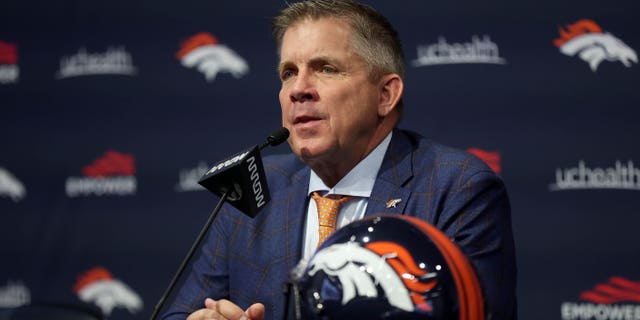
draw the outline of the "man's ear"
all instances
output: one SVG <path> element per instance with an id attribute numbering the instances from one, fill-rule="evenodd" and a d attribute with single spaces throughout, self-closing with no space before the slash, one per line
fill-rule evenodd
<path id="1" fill-rule="evenodd" d="M 384 117 L 391 113 L 396 107 L 401 98 L 403 93 L 404 85 L 402 79 L 398 74 L 393 73 L 382 76 L 379 82 L 380 97 L 379 101 L 378 112 L 378 116 Z"/>

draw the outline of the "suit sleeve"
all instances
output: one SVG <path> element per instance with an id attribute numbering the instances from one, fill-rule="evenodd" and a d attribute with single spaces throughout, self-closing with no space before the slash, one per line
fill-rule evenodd
<path id="1" fill-rule="evenodd" d="M 437 223 L 437 227 L 444 231 L 465 253 L 474 267 L 482 287 L 487 312 L 490 320 L 503 319 L 517 319 L 516 296 L 516 267 L 514 243 L 511 222 L 510 206 L 505 187 L 501 179 L 490 170 L 481 170 L 461 175 Z"/>
<path id="2" fill-rule="evenodd" d="M 225 217 L 229 215 L 223 207 L 213 224 L 207 236 L 200 249 L 200 253 L 191 267 L 191 271 L 184 281 L 180 281 L 176 289 L 177 292 L 173 300 L 168 300 L 167 311 L 163 313 L 160 319 L 167 320 L 185 320 L 189 314 L 204 307 L 205 298 L 220 299 L 229 297 L 229 283 L 228 268 L 226 260 L 227 254 L 227 234 L 225 230 L 224 223 Z"/>

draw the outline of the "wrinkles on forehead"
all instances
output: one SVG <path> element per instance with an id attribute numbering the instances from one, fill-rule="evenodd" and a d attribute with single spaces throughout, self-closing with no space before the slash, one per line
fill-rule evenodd
<path id="1" fill-rule="evenodd" d="M 281 73 L 283 69 L 293 63 L 317 63 L 323 61 L 332 64 L 339 64 L 339 61 L 344 59 L 353 62 L 349 66 L 343 65 L 346 68 L 364 67 L 366 71 L 370 76 L 373 74 L 371 64 L 364 57 L 359 50 L 358 42 L 353 28 L 347 21 L 332 16 L 315 18 L 309 16 L 292 23 L 285 31 L 280 44 L 279 51 L 280 61 L 277 67 L 278 73 Z M 300 26 L 312 26 L 328 22 L 335 28 L 329 37 L 320 37 L 307 28 L 303 28 Z M 337 40 L 330 49 L 322 45 L 333 40 Z M 305 46 L 304 44 L 315 40 L 318 46 Z M 286 47 L 286 52 L 282 51 L 285 40 L 287 42 Z M 308 48 L 313 48 L 313 52 L 304 51 Z M 306 61 L 302 61 L 301 57 L 305 57 Z M 343 42 L 336 46 L 334 45 L 338 42 Z M 301 45 L 292 45 L 292 43 L 298 43 Z"/>

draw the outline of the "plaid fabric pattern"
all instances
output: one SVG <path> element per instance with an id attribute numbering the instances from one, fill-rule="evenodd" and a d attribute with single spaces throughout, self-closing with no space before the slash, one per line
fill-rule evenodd
<path id="1" fill-rule="evenodd" d="M 396 129 L 369 199 L 365 215 L 384 213 L 416 216 L 439 228 L 461 247 L 475 268 L 482 287 L 489 319 L 516 319 L 516 264 L 508 197 L 502 180 L 480 160 L 471 154 L 434 143 L 414 133 Z M 291 154 L 264 158 L 269 188 L 272 192 L 272 200 L 253 220 L 226 204 L 218 216 L 199 257 L 193 264 L 192 270 L 162 319 L 185 319 L 188 314 L 203 307 L 205 296 L 216 299 L 227 298 L 245 309 L 254 302 L 263 302 L 266 307 L 265 319 L 274 320 L 283 319 L 286 296 L 282 292 L 283 284 L 290 279 L 290 273 L 301 257 L 302 238 L 308 199 L 309 168 Z M 386 203 L 391 199 L 402 199 L 395 207 L 387 208 Z"/>

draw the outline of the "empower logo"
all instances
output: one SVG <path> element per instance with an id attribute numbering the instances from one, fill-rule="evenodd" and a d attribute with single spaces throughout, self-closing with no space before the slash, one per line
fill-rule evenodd
<path id="1" fill-rule="evenodd" d="M 82 301 L 89 303 L 93 303 L 101 309 L 104 315 L 109 316 L 112 312 L 114 308 L 125 308 L 132 314 L 140 311 L 143 307 L 143 302 L 139 295 L 123 282 L 113 278 L 112 274 L 106 269 L 102 267 L 96 267 L 87 271 L 79 276 L 73 290 Z"/>
<path id="2" fill-rule="evenodd" d="M 83 177 L 69 177 L 66 181 L 66 192 L 67 196 L 71 197 L 95 195 L 97 196 L 110 195 L 131 195 L 136 193 L 137 183 L 135 176 L 135 169 L 134 158 L 132 155 L 121 153 L 117 151 L 109 150 L 101 157 L 96 159 L 90 164 L 82 168 Z"/>
<path id="3" fill-rule="evenodd" d="M 593 289 L 582 292 L 580 296 L 581 300 L 602 304 L 610 304 L 624 302 L 633 302 L 640 303 L 640 282 L 636 282 L 617 276 L 613 276 L 605 283 L 596 285 Z"/>
<path id="4" fill-rule="evenodd" d="M 478 148 L 473 147 L 466 150 L 473 154 L 485 162 L 496 174 L 500 174 L 502 169 L 501 166 L 501 156 L 499 152 L 495 151 L 488 151 Z"/>
<path id="5" fill-rule="evenodd" d="M 7 197 L 11 198 L 14 202 L 18 202 L 26 197 L 26 190 L 24 186 L 13 174 L 4 168 L 0 166 L 0 197 Z"/>
<path id="6" fill-rule="evenodd" d="M 592 71 L 595 72 L 602 61 L 619 61 L 627 67 L 631 67 L 632 62 L 638 63 L 636 52 L 619 39 L 607 32 L 603 32 L 600 26 L 593 21 L 588 19 L 583 19 L 566 26 L 566 30 L 559 26 L 559 30 L 560 37 L 553 41 L 554 45 L 559 48 L 562 53 L 568 56 L 573 56 L 577 55 L 583 60 L 588 63 Z"/>
<path id="7" fill-rule="evenodd" d="M 491 40 L 489 35 L 484 35 L 481 37 L 474 34 L 469 42 L 458 43 L 454 42 L 450 43 L 443 37 L 439 37 L 437 43 L 417 46 L 417 58 L 411 62 L 414 67 L 448 64 L 506 64 L 506 60 L 499 56 L 499 49 L 497 44 Z"/>
<path id="8" fill-rule="evenodd" d="M 0 84 L 16 83 L 19 77 L 18 56 L 18 52 L 16 44 L 0 41 Z"/>
<path id="9" fill-rule="evenodd" d="M 602 320 L 635 320 L 640 319 L 640 282 L 631 280 L 618 276 L 612 276 L 607 282 L 595 285 L 592 289 L 585 291 L 580 294 L 580 298 L 581 302 L 563 302 L 561 306 L 561 318 L 564 320 L 589 320 L 593 319 Z"/>
<path id="10" fill-rule="evenodd" d="M 229 73 L 235 78 L 239 78 L 248 73 L 249 67 L 246 61 L 232 50 L 223 44 L 219 44 L 217 39 L 210 33 L 201 32 L 189 38 L 181 43 L 181 47 L 176 55 L 177 59 L 181 61 L 182 65 L 188 68 L 196 68 L 205 75 L 206 80 L 210 82 L 214 81 L 218 73 L 224 72 Z"/>
<path id="11" fill-rule="evenodd" d="M 131 54 L 127 52 L 123 46 L 118 47 L 108 47 L 105 52 L 100 52 L 90 53 L 83 47 L 79 49 L 77 53 L 72 55 L 63 57 L 60 61 L 60 68 L 56 75 L 56 79 L 62 79 L 72 77 L 92 75 L 125 75 L 132 76 L 137 74 L 137 69 L 133 64 Z"/>

